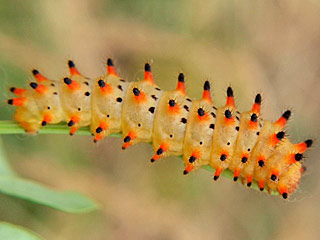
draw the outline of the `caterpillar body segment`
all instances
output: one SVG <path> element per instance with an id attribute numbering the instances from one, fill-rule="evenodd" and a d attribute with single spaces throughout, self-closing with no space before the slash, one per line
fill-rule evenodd
<path id="1" fill-rule="evenodd" d="M 109 134 L 122 132 L 123 138 L 123 149 L 140 142 L 151 142 L 155 153 L 151 161 L 155 161 L 164 157 L 182 155 L 185 166 L 184 175 L 204 165 L 209 165 L 215 168 L 214 180 L 218 179 L 221 173 L 228 168 L 233 171 L 235 182 L 240 178 L 242 183 L 250 186 L 254 180 L 258 183 L 260 190 L 278 191 L 284 199 L 294 192 L 297 187 L 305 169 L 302 164 L 303 154 L 312 144 L 312 139 L 294 145 L 285 135 L 284 128 L 291 114 L 289 110 L 284 112 L 280 118 L 274 122 L 262 120 L 260 115 L 261 95 L 257 93 L 252 109 L 246 112 L 239 113 L 236 108 L 232 88 L 228 87 L 226 105 L 217 108 L 213 105 L 210 92 L 210 83 L 205 81 L 201 99 L 193 101 L 187 97 L 185 90 L 184 75 L 180 72 L 176 89 L 171 91 L 163 91 L 155 84 L 150 65 L 145 63 L 144 79 L 138 82 L 127 82 L 119 77 L 111 59 L 107 60 L 107 74 L 94 80 L 84 77 L 78 70 L 72 61 L 68 61 L 70 75 L 59 81 L 50 80 L 36 70 L 31 71 L 37 81 L 29 83 L 31 89 L 13 88 L 9 90 L 17 96 L 7 102 L 17 107 L 14 117 L 27 132 L 36 133 L 41 127 L 65 121 L 70 128 L 70 135 L 74 134 L 80 127 L 89 126 L 96 142 Z"/>
<path id="2" fill-rule="evenodd" d="M 184 138 L 183 145 L 183 160 L 187 168 L 184 170 L 184 174 L 187 174 L 191 171 L 200 167 L 201 166 L 209 164 L 212 145 L 212 138 L 215 126 L 216 110 L 212 103 L 210 89 L 210 85 L 207 80 L 204 85 L 204 90 L 202 99 L 193 101 L 190 111 L 188 106 L 188 105 L 183 106 L 185 111 L 190 112 L 187 120 L 187 125 Z M 186 122 L 184 119 L 181 119 L 182 122 Z"/>
<path id="3" fill-rule="evenodd" d="M 82 76 L 76 68 L 73 62 L 69 60 L 68 64 L 69 66 L 70 76 L 63 79 L 63 83 L 61 87 L 61 92 L 64 93 L 60 95 L 61 105 L 63 109 L 65 119 L 67 122 L 69 127 L 71 127 L 70 134 L 71 136 L 76 132 L 78 128 L 90 125 L 92 113 L 91 108 L 91 98 L 92 84 L 90 79 Z"/>
<path id="4" fill-rule="evenodd" d="M 227 101 L 226 105 L 217 109 L 216 119 L 215 126 L 215 130 L 213 134 L 212 149 L 210 159 L 210 165 L 216 169 L 214 177 L 214 180 L 217 180 L 222 172 L 229 166 L 234 150 L 238 132 L 237 130 L 239 126 L 239 114 L 236 110 L 233 93 L 233 91 L 230 86 L 227 90 Z"/>
<path id="5" fill-rule="evenodd" d="M 165 91 L 162 96 L 160 100 L 156 116 L 155 116 L 153 128 L 153 136 L 152 141 L 153 147 L 155 154 L 151 160 L 153 162 L 163 157 L 174 156 L 178 156 L 183 154 L 183 142 L 189 113 L 190 112 L 186 110 L 191 108 L 192 101 L 187 97 L 185 93 L 184 78 L 184 74 L 179 74 L 177 88 L 171 91 Z"/>
<path id="6" fill-rule="evenodd" d="M 250 165 L 250 161 L 249 156 L 251 151 L 255 145 L 258 137 L 262 122 L 260 116 L 261 95 L 257 93 L 255 100 L 252 110 L 245 112 L 241 113 L 240 118 L 240 124 L 239 128 L 235 127 L 238 132 L 237 140 L 235 144 L 235 148 L 229 167 L 234 173 L 234 181 L 237 181 L 243 168 L 248 165 Z"/>
<path id="7" fill-rule="evenodd" d="M 60 90 L 60 85 L 58 82 L 48 79 L 42 75 L 36 70 L 33 70 L 32 72 L 37 82 L 32 82 L 28 85 L 30 85 L 31 89 L 12 88 L 10 90 L 19 97 L 12 99 L 8 100 L 8 103 L 17 106 L 19 106 L 16 110 L 14 117 L 15 120 L 19 122 L 26 131 L 30 133 L 35 133 L 43 126 L 50 123 L 55 124 L 61 122 L 64 118 L 63 112 L 58 94 Z"/>
<path id="8" fill-rule="evenodd" d="M 129 84 L 127 92 L 124 101 L 125 103 L 122 108 L 122 133 L 124 140 L 122 148 L 125 149 L 134 144 L 141 142 L 152 142 L 152 137 L 153 127 L 155 115 L 158 107 L 158 103 L 162 95 L 162 90 L 154 83 L 150 65 L 146 63 L 145 68 L 145 78 L 138 82 L 133 82 Z"/>
<path id="9" fill-rule="evenodd" d="M 272 153 L 283 139 L 285 136 L 283 129 L 286 123 L 289 118 L 291 113 L 290 111 L 286 111 L 279 119 L 279 120 L 273 123 L 269 121 L 264 121 L 264 125 L 260 133 L 257 141 L 250 155 L 250 160 L 244 171 L 245 176 L 246 174 L 247 184 L 251 185 L 250 184 L 251 176 L 258 182 L 259 188 L 262 192 L 264 190 L 267 176 L 267 171 L 266 164 L 268 160 Z"/>
<path id="10" fill-rule="evenodd" d="M 94 138 L 94 142 L 98 141 L 104 137 L 109 135 L 113 133 L 120 133 L 122 130 L 122 122 L 121 120 L 122 116 L 123 100 L 125 96 L 129 83 L 122 79 L 117 75 L 112 62 L 110 58 L 108 61 L 107 74 L 103 77 L 98 78 L 94 81 L 91 100 L 92 116 L 90 128 L 95 137 Z"/>

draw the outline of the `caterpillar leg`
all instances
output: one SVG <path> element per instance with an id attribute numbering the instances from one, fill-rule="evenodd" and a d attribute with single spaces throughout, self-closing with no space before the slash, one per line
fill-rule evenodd
<path id="1" fill-rule="evenodd" d="M 132 131 L 131 132 L 130 131 L 126 137 L 125 137 L 123 141 L 124 141 L 124 143 L 122 147 L 123 151 L 124 150 L 133 145 L 133 142 L 132 141 L 137 138 L 136 133 Z"/>
<path id="2" fill-rule="evenodd" d="M 192 164 L 188 164 L 183 172 L 184 175 L 188 174 L 190 172 L 194 169 L 194 165 Z"/>
<path id="3" fill-rule="evenodd" d="M 73 115 L 70 119 L 69 123 L 68 121 L 68 126 L 71 127 L 70 133 L 69 133 L 72 137 L 78 129 L 78 127 L 76 125 L 80 120 L 79 116 L 75 115 Z"/>
<path id="4" fill-rule="evenodd" d="M 257 182 L 259 183 L 258 184 L 260 191 L 263 191 L 265 187 L 265 180 L 261 180 Z"/>
<path id="5" fill-rule="evenodd" d="M 212 178 L 216 181 L 217 181 L 221 174 L 223 170 L 222 168 L 217 168 L 215 172 L 214 178 Z"/>
<path id="6" fill-rule="evenodd" d="M 248 175 L 246 176 L 247 186 L 250 187 L 251 187 L 252 183 L 253 177 L 252 175 Z"/>
<path id="7" fill-rule="evenodd" d="M 100 140 L 105 136 L 104 132 L 107 128 L 107 123 L 104 121 L 102 121 L 96 129 L 96 131 L 95 129 L 96 134 L 93 141 L 95 142 L 93 143 L 97 143 Z"/>
<path id="8" fill-rule="evenodd" d="M 11 92 L 18 96 L 22 96 L 27 90 L 25 89 L 12 87 L 10 89 Z"/>
<path id="9" fill-rule="evenodd" d="M 168 151 L 169 149 L 169 145 L 166 143 L 162 143 L 158 149 L 157 149 L 156 153 L 151 160 L 151 162 L 153 162 L 163 157 L 164 153 Z"/>
<path id="10" fill-rule="evenodd" d="M 236 168 L 234 172 L 234 176 L 233 180 L 236 181 L 237 181 L 240 175 L 240 169 L 238 168 Z"/>
<path id="11" fill-rule="evenodd" d="M 7 102 L 8 104 L 16 106 L 22 106 L 26 100 L 27 99 L 23 97 L 19 97 L 17 98 L 9 99 Z"/>

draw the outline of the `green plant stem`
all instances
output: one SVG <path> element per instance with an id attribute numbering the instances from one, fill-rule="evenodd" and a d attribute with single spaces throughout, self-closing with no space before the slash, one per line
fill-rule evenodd
<path id="1" fill-rule="evenodd" d="M 6 135 L 13 134 L 26 134 L 25 130 L 16 122 L 12 121 L 0 121 L 0 134 Z M 59 123 L 61 124 L 56 124 L 54 125 L 50 124 L 46 126 L 41 128 L 38 133 L 39 134 L 69 134 L 70 128 L 64 123 Z M 84 127 L 79 129 L 76 133 L 78 135 L 84 135 L 88 136 L 92 135 L 88 127 Z M 228 169 L 224 170 L 221 175 L 229 179 L 233 179 L 233 172 Z M 215 172 L 215 169 L 208 165 L 206 166 L 201 167 L 211 172 Z M 259 190 L 258 184 L 254 181 L 253 181 L 251 189 L 252 188 L 258 190 Z M 122 137 L 122 135 L 120 134 L 111 134 L 110 137 Z M 269 194 L 273 195 L 279 195 L 278 191 L 274 191 Z M 266 188 L 265 188 L 264 192 L 267 192 Z"/>

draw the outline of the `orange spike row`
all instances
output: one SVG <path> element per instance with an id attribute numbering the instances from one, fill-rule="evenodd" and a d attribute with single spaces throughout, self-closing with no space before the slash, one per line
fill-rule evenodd
<path id="1" fill-rule="evenodd" d="M 262 101 L 261 94 L 257 94 L 255 98 L 255 103 L 253 104 L 252 111 L 257 114 L 260 114 L 261 104 Z"/>
<path id="2" fill-rule="evenodd" d="M 74 134 L 77 130 L 78 128 L 74 125 L 80 121 L 80 117 L 78 115 L 74 115 L 72 116 L 71 117 L 69 123 L 68 121 L 68 126 L 71 127 L 70 133 L 69 133 L 71 136 L 74 135 Z"/>
<path id="3" fill-rule="evenodd" d="M 212 99 L 210 89 L 210 85 L 209 81 L 205 81 L 204 85 L 204 89 L 202 97 L 202 99 L 206 100 L 210 103 L 212 103 Z"/>
<path id="4" fill-rule="evenodd" d="M 285 199 L 288 197 L 288 193 L 286 192 L 288 192 L 286 187 L 278 187 L 278 190 L 281 196 Z"/>
<path id="5" fill-rule="evenodd" d="M 207 121 L 209 120 L 209 116 L 208 113 L 203 110 L 203 108 L 199 108 L 197 112 L 198 112 L 198 117 L 199 121 Z"/>
<path id="6" fill-rule="evenodd" d="M 254 129 L 256 129 L 258 126 L 258 117 L 256 113 L 253 113 L 251 116 L 249 123 L 249 128 Z"/>
<path id="7" fill-rule="evenodd" d="M 238 168 L 236 168 L 234 172 L 234 176 L 233 180 L 236 181 L 237 181 L 240 175 L 240 169 Z"/>
<path id="8" fill-rule="evenodd" d="M 275 146 L 285 137 L 285 132 L 281 131 L 279 132 L 274 134 L 270 136 L 270 145 L 274 147 Z"/>
<path id="9" fill-rule="evenodd" d="M 309 139 L 301 143 L 297 144 L 296 143 L 296 147 L 298 151 L 298 152 L 302 154 L 303 153 L 308 149 L 306 148 L 310 148 L 312 146 L 313 142 L 311 139 Z"/>
<path id="10" fill-rule="evenodd" d="M 229 106 L 236 108 L 235 107 L 235 102 L 232 88 L 230 87 L 228 87 L 227 90 L 227 98 L 226 105 Z"/>
<path id="11" fill-rule="evenodd" d="M 212 178 L 216 181 L 217 181 L 223 171 L 223 169 L 219 168 L 217 168 L 215 172 L 214 178 Z"/>
<path id="12" fill-rule="evenodd" d="M 261 180 L 257 182 L 259 183 L 258 184 L 260 191 L 263 191 L 265 187 L 265 180 Z"/>
<path id="13" fill-rule="evenodd" d="M 192 164 L 188 164 L 183 172 L 184 175 L 188 174 L 190 172 L 194 169 L 194 166 Z"/>
<path id="14" fill-rule="evenodd" d="M 33 82 L 30 83 L 31 88 L 32 88 L 37 91 L 37 92 L 41 94 L 45 93 L 48 89 L 45 85 L 40 84 Z"/>
<path id="15" fill-rule="evenodd" d="M 98 84 L 100 88 L 101 91 L 105 94 L 110 94 L 114 91 L 113 90 L 112 86 L 101 79 L 98 81 Z"/>
<path id="16" fill-rule="evenodd" d="M 142 91 L 141 91 L 137 88 L 133 88 L 134 99 L 139 103 L 143 103 L 147 101 L 147 97 L 145 93 Z"/>
<path id="17" fill-rule="evenodd" d="M 253 176 L 252 175 L 248 175 L 246 176 L 247 186 L 250 187 L 251 187 L 253 179 Z"/>
<path id="18" fill-rule="evenodd" d="M 26 89 L 12 87 L 11 89 L 10 87 L 10 91 L 15 94 L 19 96 L 23 95 L 26 91 Z"/>
<path id="19" fill-rule="evenodd" d="M 64 78 L 64 83 L 68 86 L 70 90 L 77 90 L 81 88 L 80 84 L 79 83 L 75 81 L 70 79 L 71 78 Z"/>
<path id="20" fill-rule="evenodd" d="M 39 71 L 35 69 L 33 69 L 32 72 L 33 75 L 38 82 L 43 82 L 49 79 L 46 78 L 46 77 L 39 73 Z"/>
<path id="21" fill-rule="evenodd" d="M 284 127 L 289 119 L 291 115 L 291 111 L 290 110 L 286 110 L 288 111 L 285 111 L 282 115 L 275 123 L 276 124 L 280 126 L 280 127 Z"/>
<path id="22" fill-rule="evenodd" d="M 170 99 L 168 103 L 169 105 L 169 112 L 172 114 L 179 114 L 180 112 L 180 108 L 178 104 L 177 104 L 175 100 L 171 99 Z"/>
<path id="23" fill-rule="evenodd" d="M 185 86 L 184 78 L 184 74 L 182 73 L 180 73 L 178 77 L 178 81 L 176 90 L 180 91 L 183 95 L 186 95 Z"/>
<path id="24" fill-rule="evenodd" d="M 153 162 L 161 158 L 165 152 L 169 150 L 169 145 L 166 143 L 162 143 L 156 152 L 156 153 L 151 160 L 151 162 Z"/>
<path id="25" fill-rule="evenodd" d="M 118 76 L 115 69 L 113 62 L 111 58 L 108 58 L 107 61 L 107 73 L 111 75 Z"/>
<path id="26" fill-rule="evenodd" d="M 45 126 L 52 121 L 52 117 L 51 113 L 46 113 L 43 118 L 42 122 L 41 123 L 42 126 Z"/>
<path id="27" fill-rule="evenodd" d="M 145 81 L 149 81 L 150 83 L 154 84 L 154 79 L 151 71 L 151 67 L 149 63 L 146 63 L 145 66 L 144 79 Z"/>
<path id="28" fill-rule="evenodd" d="M 235 117 L 231 115 L 233 114 L 231 112 L 228 108 L 226 111 L 225 109 L 225 117 L 224 119 L 226 124 L 233 124 L 235 121 Z"/>
<path id="29" fill-rule="evenodd" d="M 137 137 L 135 132 L 131 131 L 131 133 L 130 131 L 126 137 L 125 137 L 123 141 L 124 141 L 124 143 L 122 147 L 123 151 L 124 150 L 131 146 L 132 144 L 132 140 L 133 140 Z"/>
<path id="30" fill-rule="evenodd" d="M 26 100 L 27 99 L 23 97 L 19 97 L 17 98 L 9 99 L 7 102 L 8 104 L 16 106 L 22 106 Z"/>
<path id="31" fill-rule="evenodd" d="M 68 63 L 69 70 L 71 75 L 81 75 L 79 71 L 77 69 L 73 61 L 71 60 L 69 60 Z"/>

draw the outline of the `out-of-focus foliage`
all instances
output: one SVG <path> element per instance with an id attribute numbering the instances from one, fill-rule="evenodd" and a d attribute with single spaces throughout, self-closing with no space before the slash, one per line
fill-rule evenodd
<path id="1" fill-rule="evenodd" d="M 38 1 L 21 2 L 14 1 L 1 1 L 0 13 L 0 88 L 4 101 L 0 107 L 1 119 L 11 119 L 13 110 L 4 103 L 9 96 L 7 89 L 12 86 L 27 86 L 31 68 L 35 67 L 51 78 L 60 79 L 67 73 L 66 60 L 71 57 L 83 73 L 91 78 L 104 74 L 106 57 L 113 57 L 121 76 L 130 80 L 142 79 L 144 61 L 151 61 L 156 81 L 161 88 L 169 90 L 175 87 L 178 73 L 184 71 L 187 81 L 187 92 L 192 97 L 200 97 L 203 80 L 208 79 L 212 82 L 215 105 L 222 105 L 225 100 L 225 90 L 229 83 L 233 86 L 240 111 L 247 110 L 251 105 L 256 92 L 261 91 L 263 95 L 263 119 L 275 120 L 288 106 L 295 114 L 287 129 L 291 139 L 298 141 L 308 138 L 317 138 L 319 133 L 320 103 L 318 96 L 320 89 L 319 81 L 320 5 L 315 0 L 253 1 L 196 1 L 192 0 L 184 1 L 103 1 L 99 0 L 71 1 Z M 270 197 L 224 179 L 212 183 L 210 172 L 201 170 L 188 176 L 182 176 L 183 163 L 174 157 L 154 164 L 148 163 L 153 151 L 150 146 L 141 144 L 122 152 L 120 139 L 109 138 L 97 145 L 91 144 L 92 138 L 83 136 L 42 136 L 5 136 L 4 143 L 9 160 L 20 175 L 45 183 L 59 189 L 73 189 L 83 192 L 97 200 L 102 206 L 101 211 L 84 216 L 67 215 L 53 210 L 1 195 L 0 204 L 1 219 L 31 228 L 47 239 L 219 239 L 318 239 L 320 185 L 317 171 L 320 167 L 318 143 L 306 155 L 307 173 L 301 184 L 300 190 L 287 202 L 277 197 Z"/>

